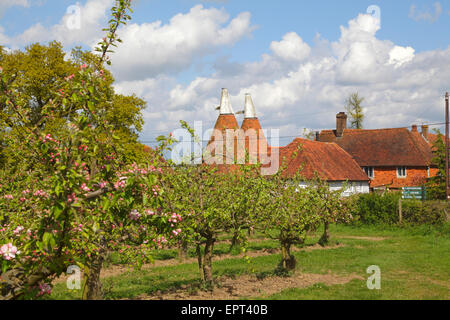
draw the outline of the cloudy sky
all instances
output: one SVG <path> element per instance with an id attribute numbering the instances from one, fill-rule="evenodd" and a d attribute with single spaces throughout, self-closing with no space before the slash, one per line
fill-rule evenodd
<path id="1" fill-rule="evenodd" d="M 183 0 L 136 0 L 134 4 L 133 20 L 119 31 L 123 43 L 112 56 L 117 91 L 126 94 L 135 93 L 146 100 L 148 105 L 144 113 L 146 124 L 140 139 L 151 146 L 156 136 L 168 133 L 179 127 L 179 120 L 203 121 L 203 129 L 213 127 L 218 114 L 215 108 L 219 103 L 221 88 L 229 88 L 234 111 L 242 111 L 245 93 L 251 93 L 262 125 L 266 129 L 280 129 L 281 145 L 289 144 L 293 136 L 300 136 L 305 128 L 316 130 L 335 127 L 335 114 L 345 110 L 345 100 L 350 93 L 357 91 L 364 97 L 365 128 L 401 127 L 416 124 L 442 122 L 444 115 L 444 92 L 450 89 L 450 1 L 403 0 L 399 1 L 351 1 L 319 0 L 315 1 L 283 0 L 213 0 L 205 1 Z M 89 50 L 102 36 L 101 28 L 105 26 L 113 0 L 0 0 L 0 44 L 12 49 L 21 49 L 34 42 L 61 41 L 67 51 L 79 44 Z"/>

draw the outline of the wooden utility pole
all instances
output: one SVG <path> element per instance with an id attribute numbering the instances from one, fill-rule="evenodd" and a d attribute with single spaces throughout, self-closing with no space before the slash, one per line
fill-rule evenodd
<path id="1" fill-rule="evenodd" d="M 449 94 L 447 91 L 445 96 L 446 106 L 446 112 L 445 110 L 446 118 L 446 135 L 445 139 L 446 153 L 445 151 L 446 157 L 446 200 L 448 203 L 449 197 Z"/>

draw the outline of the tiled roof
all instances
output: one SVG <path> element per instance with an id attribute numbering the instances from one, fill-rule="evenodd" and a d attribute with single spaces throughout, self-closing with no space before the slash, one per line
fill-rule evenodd
<path id="1" fill-rule="evenodd" d="M 252 129 L 257 130 L 261 130 L 262 128 L 258 119 L 259 118 L 245 118 L 242 124 L 241 129 L 246 130 Z"/>
<path id="2" fill-rule="evenodd" d="M 261 155 L 270 155 L 270 148 L 262 130 L 262 128 L 258 119 L 259 118 L 245 118 L 242 124 L 241 129 L 245 134 L 245 148 L 249 154 L 255 156 L 258 161 L 261 161 Z M 252 143 L 252 145 L 249 144 Z"/>
<path id="3" fill-rule="evenodd" d="M 223 163 L 227 163 L 229 161 L 234 162 L 234 159 L 228 159 L 227 158 L 227 130 L 235 130 L 239 129 L 238 123 L 234 114 L 220 114 L 216 122 L 214 129 L 220 131 L 220 135 L 214 135 L 218 132 L 213 132 L 207 146 L 207 152 L 211 153 L 205 157 L 214 157 L 217 153 L 217 156 L 223 155 Z M 236 154 L 237 143 L 237 139 L 238 138 L 234 137 L 234 151 L 232 155 L 234 158 Z M 216 142 L 216 137 L 218 138 Z"/>
<path id="4" fill-rule="evenodd" d="M 337 138 L 334 130 L 325 130 L 321 132 L 319 140 L 325 142 L 335 142 L 350 154 L 357 162 L 361 166 L 429 166 L 432 158 L 432 151 L 429 143 L 417 132 L 412 132 L 405 128 L 395 128 L 393 129 L 378 129 L 374 130 L 354 129 L 345 129 L 342 137 Z"/>
<path id="5" fill-rule="evenodd" d="M 433 147 L 433 145 L 436 141 L 438 139 L 438 135 L 436 134 L 428 133 L 428 140 L 429 144 Z M 442 135 L 442 139 L 445 143 L 445 134 Z"/>
<path id="6" fill-rule="evenodd" d="M 301 175 L 308 179 L 313 179 L 316 173 L 323 179 L 329 181 L 369 181 L 368 177 L 357 163 L 351 156 L 335 143 L 326 143 L 297 138 L 287 146 L 279 148 L 280 152 L 280 164 L 287 164 L 286 173 L 289 176 L 294 176 L 298 170 L 302 168 Z M 296 155 L 294 154 L 301 147 L 300 151 Z"/>
<path id="7" fill-rule="evenodd" d="M 220 114 L 218 118 L 215 125 L 214 129 L 220 130 L 233 129 L 239 129 L 239 127 L 236 118 L 234 114 Z"/>

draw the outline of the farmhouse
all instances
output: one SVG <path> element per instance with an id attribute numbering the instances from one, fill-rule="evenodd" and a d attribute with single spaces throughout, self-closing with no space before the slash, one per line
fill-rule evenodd
<path id="1" fill-rule="evenodd" d="M 286 164 L 286 177 L 294 176 L 301 167 L 301 173 L 307 180 L 314 179 L 316 174 L 323 180 L 328 181 L 331 190 L 335 190 L 340 189 L 346 186 L 343 195 L 346 196 L 357 193 L 369 193 L 369 178 L 354 159 L 345 151 L 341 147 L 334 143 L 324 143 L 297 138 L 287 146 L 280 148 L 281 163 Z"/>
<path id="2" fill-rule="evenodd" d="M 428 126 L 422 126 L 422 133 L 418 132 L 416 124 L 412 126 L 412 131 L 405 128 L 381 129 L 370 130 L 358 129 L 347 129 L 347 116 L 343 111 L 336 116 L 336 130 L 323 130 L 317 139 L 322 142 L 332 142 L 337 144 L 352 156 L 369 177 L 371 189 L 382 188 L 398 189 L 409 186 L 420 186 L 437 173 L 437 168 L 432 163 L 432 149 L 430 141 L 432 137 L 428 132 Z"/>

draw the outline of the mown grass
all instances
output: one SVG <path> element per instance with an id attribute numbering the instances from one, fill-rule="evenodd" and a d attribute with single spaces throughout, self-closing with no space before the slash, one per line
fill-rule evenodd
<path id="1" fill-rule="evenodd" d="M 327 250 L 309 250 L 294 252 L 298 262 L 297 272 L 323 274 L 330 273 L 338 275 L 357 275 L 366 279 L 370 276 L 366 272 L 367 266 L 376 265 L 381 268 L 381 290 L 368 290 L 365 280 L 353 280 L 346 284 L 330 286 L 319 283 L 305 289 L 288 289 L 270 296 L 252 297 L 240 297 L 246 299 L 369 299 L 450 299 L 450 228 L 448 224 L 437 228 L 428 226 L 399 228 L 395 227 L 365 227 L 335 226 L 331 227 L 332 241 L 345 245 L 340 247 Z M 187 291 L 194 291 L 200 287 L 198 266 L 192 263 L 129 272 L 105 279 L 106 299 L 134 299 L 140 296 L 182 288 Z M 239 257 L 213 261 L 214 277 L 228 276 L 237 277 L 243 274 L 272 275 L 280 260 L 279 253 L 252 258 L 250 263 Z M 55 299 L 80 299 L 81 291 L 68 292 L 64 283 L 56 285 L 50 298 Z M 277 242 L 272 240 L 263 240 L 259 237 L 257 242 L 250 242 L 249 251 L 278 248 Z M 154 257 L 161 260 L 176 258 L 177 250 L 163 250 Z M 219 243 L 214 250 L 216 255 L 229 253 L 229 243 Z M 371 237 L 385 237 L 382 241 L 346 238 L 346 236 Z M 315 243 L 319 237 L 319 233 L 310 237 L 305 246 Z M 233 249 L 232 254 L 239 254 L 239 249 Z M 188 256 L 195 256 L 191 249 Z"/>
<path id="2" fill-rule="evenodd" d="M 247 247 L 247 250 L 254 251 L 258 251 L 266 249 L 277 249 L 279 245 L 277 241 L 273 240 L 262 239 L 257 242 L 250 242 Z M 236 256 L 242 254 L 240 247 L 236 246 L 230 249 L 230 243 L 219 243 L 214 246 L 214 256 L 228 254 Z M 152 252 L 152 258 L 155 260 L 167 260 L 174 259 L 178 258 L 178 249 L 163 249 Z M 128 263 L 126 261 L 122 261 L 119 254 L 111 253 L 107 260 L 106 266 L 113 265 L 119 265 Z M 195 248 L 189 248 L 187 254 L 187 258 L 197 258 Z M 228 240 L 224 237 L 221 241 Z M 259 237 L 254 239 L 260 239 Z"/>

